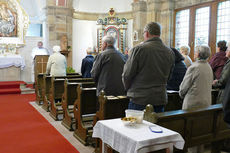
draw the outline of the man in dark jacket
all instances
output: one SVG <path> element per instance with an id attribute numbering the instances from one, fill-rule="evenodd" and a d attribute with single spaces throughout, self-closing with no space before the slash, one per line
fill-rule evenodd
<path id="1" fill-rule="evenodd" d="M 124 58 L 121 52 L 117 51 L 114 46 L 115 42 L 115 38 L 109 35 L 106 36 L 102 38 L 102 48 L 103 52 L 102 52 L 96 56 L 91 73 L 91 74 L 95 81 L 97 85 L 97 95 L 99 95 L 100 91 L 104 89 L 105 94 L 108 95 L 112 95 L 116 96 L 121 95 L 125 95 L 125 92 L 121 77 L 123 70 L 124 62 L 125 64 Z"/>
<path id="2" fill-rule="evenodd" d="M 181 83 L 182 82 L 185 75 L 187 69 L 184 61 L 184 58 L 177 49 L 173 48 L 171 48 L 174 53 L 175 57 L 175 64 L 171 77 L 168 81 L 167 86 L 167 90 L 172 90 L 179 91 L 179 87 Z"/>
<path id="3" fill-rule="evenodd" d="M 160 112 L 164 111 L 164 106 L 167 102 L 167 98 L 166 85 L 173 67 L 174 63 L 174 57 L 173 53 L 170 48 L 164 45 L 160 37 L 161 31 L 161 27 L 158 23 L 152 22 L 145 26 L 144 31 L 144 42 L 131 49 L 131 54 L 126 63 L 124 69 L 122 76 L 123 81 L 125 88 L 127 91 L 127 96 L 131 98 L 129 105 L 129 109 L 143 110 L 147 104 L 153 104 L 155 112 Z"/>
<path id="4" fill-rule="evenodd" d="M 82 61 L 81 69 L 82 77 L 85 78 L 91 78 L 91 73 L 90 73 L 93 66 L 94 58 L 92 55 L 93 52 L 91 48 L 89 48 L 85 51 L 87 51 L 87 55 Z"/>

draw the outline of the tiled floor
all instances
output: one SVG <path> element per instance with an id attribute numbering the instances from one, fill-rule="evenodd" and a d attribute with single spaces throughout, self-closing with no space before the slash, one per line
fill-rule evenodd
<path id="1" fill-rule="evenodd" d="M 39 106 L 34 102 L 30 102 L 30 103 L 37 111 L 41 113 L 41 115 L 49 121 L 51 125 L 55 127 L 71 144 L 81 153 L 92 153 L 94 152 L 94 148 L 90 146 L 85 146 L 76 139 L 73 135 L 73 131 L 70 131 L 64 127 L 61 123 L 61 121 L 55 121 L 51 116 L 50 118 L 49 112 L 47 112 Z"/>

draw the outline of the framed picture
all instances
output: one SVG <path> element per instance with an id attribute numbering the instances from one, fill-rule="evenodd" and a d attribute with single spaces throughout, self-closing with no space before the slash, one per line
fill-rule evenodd
<path id="1" fill-rule="evenodd" d="M 25 11 L 24 10 L 20 5 L 19 1 L 17 0 L 1 0 L 0 5 L 0 44 L 13 44 L 22 45 L 25 43 L 24 40 L 25 35 L 28 28 L 29 22 L 29 18 Z"/>
<path id="2" fill-rule="evenodd" d="M 135 31 L 133 33 L 133 41 L 138 41 L 138 33 L 139 32 Z"/>

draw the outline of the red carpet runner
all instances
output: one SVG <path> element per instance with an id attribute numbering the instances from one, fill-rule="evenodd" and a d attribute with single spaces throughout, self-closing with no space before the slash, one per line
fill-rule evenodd
<path id="1" fill-rule="evenodd" d="M 5 82 L 1 81 L 0 82 L 0 94 L 16 94 L 21 93 L 20 86 L 20 84 L 27 84 L 23 81 L 3 81 Z"/>
<path id="2" fill-rule="evenodd" d="M 36 111 L 29 103 L 29 101 L 35 101 L 35 95 L 33 94 L 19 95 L 21 94 L 14 94 L 12 95 L 0 95 L 0 153 L 79 153 L 51 124 L 49 124 L 47 120 Z"/>

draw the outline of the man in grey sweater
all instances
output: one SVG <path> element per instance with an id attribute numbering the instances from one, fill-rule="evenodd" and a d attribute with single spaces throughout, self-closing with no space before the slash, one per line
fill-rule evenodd
<path id="1" fill-rule="evenodd" d="M 169 77 L 174 65 L 174 55 L 171 49 L 164 45 L 160 38 L 161 32 L 161 27 L 159 23 L 151 22 L 145 26 L 143 35 L 144 37 L 144 42 L 132 48 L 130 57 L 125 64 L 122 76 L 124 86 L 127 91 L 127 96 L 130 97 L 129 109 L 143 110 L 147 104 L 153 104 L 155 112 L 164 112 L 164 107 L 167 102 L 167 92 L 166 88 Z"/>

